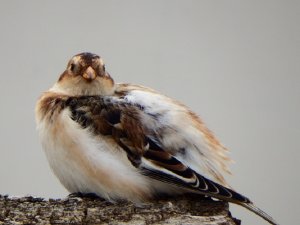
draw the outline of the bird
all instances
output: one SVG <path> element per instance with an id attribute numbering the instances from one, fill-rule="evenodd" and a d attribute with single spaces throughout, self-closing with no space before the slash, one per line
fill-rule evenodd
<path id="1" fill-rule="evenodd" d="M 248 198 L 232 189 L 226 181 L 224 175 L 230 172 L 229 165 L 232 161 L 228 155 L 228 151 L 205 125 L 198 115 L 182 103 L 148 87 L 127 83 L 116 83 L 112 77 L 107 71 L 103 60 L 98 54 L 83 52 L 72 57 L 69 61 L 66 68 L 52 87 L 41 95 L 36 104 L 35 110 L 37 129 L 40 140 L 50 166 L 52 170 L 64 187 L 71 193 L 93 193 L 109 201 L 127 200 L 133 202 L 144 202 L 157 198 L 161 195 L 175 196 L 190 193 L 197 194 L 240 205 L 248 209 L 272 224 L 278 224 L 273 218 L 259 208 Z"/>

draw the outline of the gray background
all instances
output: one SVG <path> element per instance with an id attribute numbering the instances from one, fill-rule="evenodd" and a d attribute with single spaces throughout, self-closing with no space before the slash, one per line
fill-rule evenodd
<path id="1" fill-rule="evenodd" d="M 116 81 L 137 83 L 152 87 L 185 103 L 201 116 L 208 126 L 231 151 L 231 156 L 237 162 L 231 166 L 234 176 L 228 178 L 233 187 L 249 197 L 283 224 L 297 224 L 299 213 L 299 168 L 300 127 L 299 112 L 300 105 L 299 36 L 299 1 L 157 1 L 1 1 L 0 6 L 0 64 L 1 68 L 0 81 L 0 99 L 1 107 L 0 116 L 0 193 L 12 195 L 30 195 L 48 197 L 64 197 L 67 193 L 52 174 L 42 150 L 35 130 L 34 107 L 38 96 L 55 82 L 71 56 L 82 51 L 89 51 L 99 54 L 104 58 L 108 70 Z M 233 215 L 242 219 L 244 224 L 265 224 L 258 217 L 239 207 L 232 206 Z"/>

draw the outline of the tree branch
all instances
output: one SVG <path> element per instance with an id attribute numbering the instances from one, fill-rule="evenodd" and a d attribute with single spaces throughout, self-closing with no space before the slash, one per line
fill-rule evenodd
<path id="1" fill-rule="evenodd" d="M 228 224 L 233 225 L 240 224 L 240 221 L 231 217 L 228 207 L 228 203 L 219 201 L 215 201 L 209 198 L 201 198 L 197 196 L 190 196 L 180 197 L 155 201 L 138 206 L 127 202 L 110 203 L 100 198 L 92 197 L 81 197 L 72 194 L 67 199 L 50 199 L 47 201 L 41 198 L 27 197 L 18 198 L 5 196 L 0 196 L 0 224 L 93 224 L 106 224 L 117 225 L 115 224 L 129 225 L 168 224 L 177 225 L 186 224 L 191 225 L 198 224 Z"/>

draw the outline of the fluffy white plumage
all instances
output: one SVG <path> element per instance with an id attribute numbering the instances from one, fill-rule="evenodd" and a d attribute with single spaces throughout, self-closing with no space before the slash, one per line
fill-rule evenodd
<path id="1" fill-rule="evenodd" d="M 239 204 L 251 210 L 271 223 L 276 224 L 274 220 L 255 206 L 249 199 L 229 189 L 222 174 L 229 171 L 227 165 L 230 160 L 226 155 L 226 150 L 205 126 L 199 118 L 184 105 L 153 90 L 142 86 L 127 84 L 116 84 L 106 71 L 102 60 L 99 56 L 89 53 L 82 53 L 73 57 L 68 64 L 67 68 L 53 87 L 42 95 L 37 104 L 36 109 L 37 127 L 42 144 L 52 169 L 63 185 L 71 192 L 94 193 L 107 199 L 112 200 L 124 199 L 137 202 L 151 199 L 162 192 L 171 195 L 192 192 L 214 197 Z"/>

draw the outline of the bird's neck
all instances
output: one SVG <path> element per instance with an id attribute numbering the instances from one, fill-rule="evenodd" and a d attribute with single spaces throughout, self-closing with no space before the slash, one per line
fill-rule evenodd
<path id="1" fill-rule="evenodd" d="M 69 81 L 67 82 L 56 82 L 53 86 L 49 91 L 55 93 L 62 94 L 70 96 L 84 96 L 97 95 L 104 96 L 113 95 L 115 91 L 115 85 L 113 80 L 111 79 L 106 79 L 104 80 L 96 80 L 90 83 L 86 82 L 73 83 Z"/>

